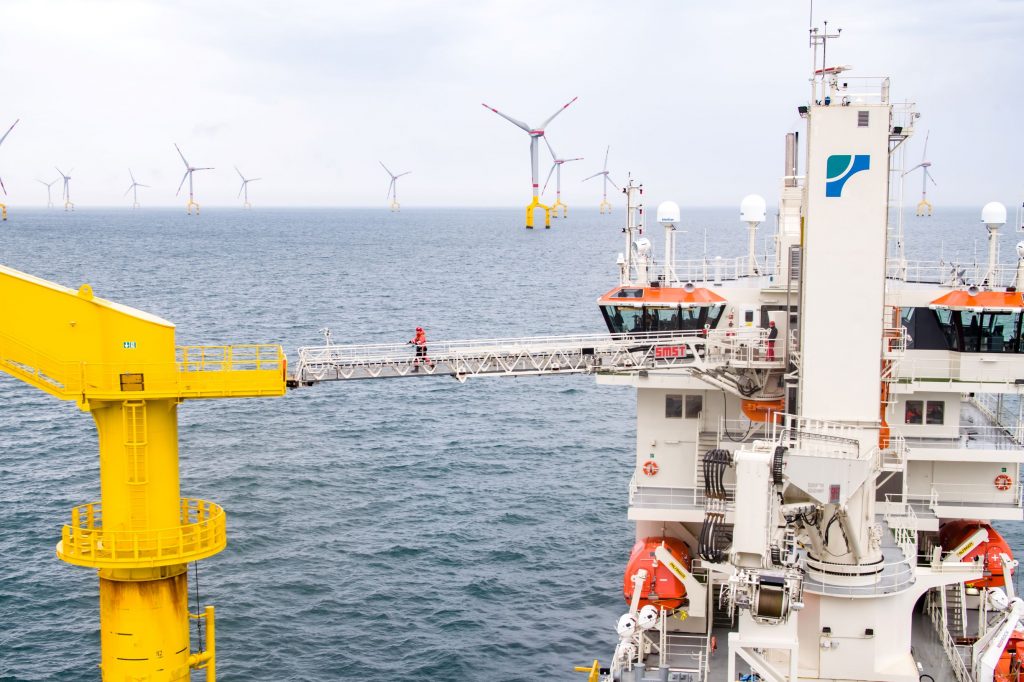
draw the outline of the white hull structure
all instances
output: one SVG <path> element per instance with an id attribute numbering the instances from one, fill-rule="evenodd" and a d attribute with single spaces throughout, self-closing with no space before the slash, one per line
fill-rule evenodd
<path id="1" fill-rule="evenodd" d="M 918 117 L 912 105 L 892 103 L 888 78 L 850 78 L 845 67 L 815 66 L 810 102 L 799 110 L 807 123 L 806 174 L 798 173 L 798 134 L 788 134 L 774 247 L 768 255 L 755 253 L 757 225 L 765 220 L 763 198 L 745 197 L 740 216 L 750 227 L 750 253 L 734 260 L 675 260 L 673 242 L 679 207 L 667 201 L 657 212 L 665 231 L 665 255 L 658 261 L 643 231 L 642 188 L 629 181 L 625 249 L 618 259 L 619 283 L 597 301 L 611 335 L 430 343 L 430 364 L 422 367 L 403 346 L 326 346 L 301 349 L 291 385 L 389 377 L 595 374 L 600 384 L 635 386 L 637 397 L 636 467 L 628 488 L 628 515 L 637 529 L 623 578 L 624 609 L 612 658 L 580 669 L 593 682 L 719 682 L 850 680 L 898 682 L 1017 682 L 1024 649 L 1024 602 L 1015 597 L 1012 577 L 1017 562 L 991 522 L 1023 520 L 1019 468 L 1024 458 L 1024 428 L 1019 400 L 1024 384 L 1024 245 L 1017 265 L 998 265 L 997 237 L 1006 209 L 991 203 L 982 211 L 991 244 L 989 264 L 970 272 L 948 264 L 905 261 L 900 224 L 890 224 L 889 206 L 898 206 L 901 155 Z M 812 33 L 812 45 L 834 37 Z"/>

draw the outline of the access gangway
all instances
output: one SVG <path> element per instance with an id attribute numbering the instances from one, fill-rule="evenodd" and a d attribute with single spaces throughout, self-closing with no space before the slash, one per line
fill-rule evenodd
<path id="1" fill-rule="evenodd" d="M 414 347 L 408 344 L 343 345 L 331 343 L 321 346 L 299 348 L 297 364 L 288 376 L 289 387 L 308 386 L 318 382 L 406 377 L 447 376 L 462 381 L 474 376 L 521 376 L 563 374 L 632 373 L 644 370 L 681 369 L 704 373 L 723 368 L 778 369 L 784 366 L 781 349 L 770 349 L 766 330 L 755 329 L 745 333 L 718 330 L 530 337 L 429 342 L 427 358 L 417 358 Z"/>

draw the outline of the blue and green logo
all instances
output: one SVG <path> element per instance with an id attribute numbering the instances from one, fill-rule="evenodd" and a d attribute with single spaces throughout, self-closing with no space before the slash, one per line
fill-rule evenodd
<path id="1" fill-rule="evenodd" d="M 854 174 L 870 169 L 870 156 L 865 154 L 847 155 L 832 155 L 827 158 L 826 197 L 840 197 L 845 184 Z"/>

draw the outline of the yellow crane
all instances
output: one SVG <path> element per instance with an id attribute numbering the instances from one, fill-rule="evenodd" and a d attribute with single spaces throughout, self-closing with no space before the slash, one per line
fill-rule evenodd
<path id="1" fill-rule="evenodd" d="M 180 496 L 176 406 L 185 399 L 281 396 L 285 391 L 286 358 L 280 345 L 175 346 L 174 324 L 153 315 L 97 297 L 87 283 L 76 291 L 0 265 L 0 370 L 60 399 L 74 401 L 96 421 L 99 443 L 100 500 L 73 508 L 56 547 L 57 556 L 68 563 L 97 569 L 99 580 L 102 679 L 106 680 L 189 681 L 191 669 L 205 669 L 207 682 L 215 679 L 214 610 L 208 605 L 202 614 L 189 613 L 187 564 L 214 555 L 226 547 L 225 511 L 213 502 Z M 206 622 L 206 636 L 201 651 L 190 651 L 190 621 L 193 617 Z"/>

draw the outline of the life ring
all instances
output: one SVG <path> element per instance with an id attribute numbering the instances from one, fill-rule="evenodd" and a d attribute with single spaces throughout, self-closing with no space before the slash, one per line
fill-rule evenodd
<path id="1" fill-rule="evenodd" d="M 659 469 L 658 465 L 655 461 L 651 460 L 645 463 L 642 468 L 643 473 L 648 476 L 653 477 L 658 473 Z"/>
<path id="2" fill-rule="evenodd" d="M 1012 486 L 1013 480 L 1007 473 L 1002 473 L 997 475 L 994 481 L 994 484 L 997 490 L 1002 491 L 1008 491 Z"/>

